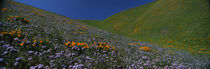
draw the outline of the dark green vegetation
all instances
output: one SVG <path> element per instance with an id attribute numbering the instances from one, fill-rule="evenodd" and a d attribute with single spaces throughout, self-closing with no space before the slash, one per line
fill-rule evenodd
<path id="1" fill-rule="evenodd" d="M 152 68 L 156 69 L 165 68 L 194 68 L 209 69 L 209 60 L 206 55 L 193 55 L 185 51 L 175 51 L 174 49 L 166 48 L 162 48 L 155 45 L 143 42 L 139 40 L 127 38 L 122 36 L 100 30 L 84 25 L 78 22 L 68 18 L 45 11 L 29 6 L 8 0 L 6 0 L 2 9 L 0 20 L 0 68 L 21 68 L 19 69 L 28 68 L 74 68 L 85 68 L 96 69 L 98 68 L 102 69 L 119 68 L 143 68 L 150 69 Z M 106 42 L 105 44 L 110 46 L 109 50 L 105 50 L 100 48 L 100 44 L 94 44 L 94 42 Z M 81 43 L 87 44 L 91 48 L 82 48 Z M 147 47 L 152 50 L 146 51 L 143 49 L 139 49 L 139 47 Z M 68 41 L 73 41 L 77 44 L 73 44 L 73 42 L 69 42 L 69 43 L 75 47 L 69 47 L 68 43 Z M 114 49 L 110 47 L 116 47 Z M 92 22 L 97 22 L 96 20 Z"/>
<path id="2" fill-rule="evenodd" d="M 170 47 L 176 49 L 187 50 L 190 52 L 195 53 L 210 54 L 210 32 L 209 28 L 210 24 L 210 4 L 208 0 L 157 0 L 157 1 L 147 4 L 138 7 L 123 11 L 112 16 L 102 21 L 86 20 L 78 20 L 80 21 L 98 28 L 129 37 L 135 38 L 161 46 L 166 47 Z"/>

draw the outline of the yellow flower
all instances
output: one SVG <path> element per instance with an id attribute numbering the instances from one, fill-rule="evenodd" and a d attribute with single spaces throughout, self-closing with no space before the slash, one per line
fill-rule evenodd
<path id="1" fill-rule="evenodd" d="M 77 42 L 77 46 L 79 46 L 81 44 Z"/>
<path id="2" fill-rule="evenodd" d="M 76 45 L 75 41 L 74 43 L 73 41 L 71 45 L 73 46 Z"/>
<path id="3" fill-rule="evenodd" d="M 50 40 L 46 39 L 47 42 Z"/>
<path id="4" fill-rule="evenodd" d="M 42 39 L 41 41 L 40 39 L 40 43 L 43 43 Z"/>
<path id="5" fill-rule="evenodd" d="M 20 37 L 22 35 L 19 34 L 16 36 Z"/>
<path id="6" fill-rule="evenodd" d="M 88 46 L 87 43 L 84 43 L 85 46 Z"/>
<path id="7" fill-rule="evenodd" d="M 150 48 L 145 46 L 146 47 L 141 47 L 138 49 L 146 51 L 151 51 L 151 49 Z"/>
<path id="8" fill-rule="evenodd" d="M 99 44 L 99 48 L 103 48 L 102 44 Z"/>
<path id="9" fill-rule="evenodd" d="M 18 18 L 20 16 L 15 16 L 13 17 Z"/>
<path id="10" fill-rule="evenodd" d="M 8 34 L 8 32 L 1 32 L 1 35 Z"/>
<path id="11" fill-rule="evenodd" d="M 116 50 L 114 46 L 112 46 L 112 49 L 115 51 Z"/>
<path id="12" fill-rule="evenodd" d="M 35 42 L 33 43 L 37 42 L 36 38 L 33 42 Z"/>
<path id="13" fill-rule="evenodd" d="M 104 50 L 109 50 L 110 46 L 109 48 L 109 45 L 106 45 L 104 48 Z"/>
<path id="14" fill-rule="evenodd" d="M 79 44 L 83 46 L 84 44 L 85 43 L 81 43 Z"/>
<path id="15" fill-rule="evenodd" d="M 10 20 L 11 19 L 7 17 L 6 20 Z"/>
<path id="16" fill-rule="evenodd" d="M 25 43 L 20 43 L 20 46 L 23 46 L 24 44 Z"/>
<path id="17" fill-rule="evenodd" d="M 14 33 L 13 34 L 17 32 L 15 30 L 10 32 Z"/>
<path id="18" fill-rule="evenodd" d="M 70 45 L 68 44 L 70 43 L 65 43 L 66 46 Z"/>
<path id="19" fill-rule="evenodd" d="M 70 44 L 70 41 L 67 42 Z"/>
<path id="20" fill-rule="evenodd" d="M 89 46 L 85 46 L 82 48 L 89 48 Z"/>
<path id="21" fill-rule="evenodd" d="M 106 42 L 105 42 L 102 44 L 106 44 Z"/>

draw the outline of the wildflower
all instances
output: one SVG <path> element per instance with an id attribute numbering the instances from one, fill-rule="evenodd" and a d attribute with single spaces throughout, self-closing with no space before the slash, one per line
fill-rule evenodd
<path id="1" fill-rule="evenodd" d="M 4 58 L 0 58 L 0 62 L 4 61 Z"/>
<path id="2" fill-rule="evenodd" d="M 43 64 L 39 64 L 38 67 L 38 69 L 42 68 L 44 65 Z"/>
<path id="3" fill-rule="evenodd" d="M 36 69 L 38 67 L 36 66 L 31 66 L 30 69 Z"/>
<path id="4" fill-rule="evenodd" d="M 17 66 L 19 62 L 15 62 L 14 65 Z"/>
<path id="5" fill-rule="evenodd" d="M 70 45 L 68 44 L 70 43 L 65 43 L 66 46 Z"/>
<path id="6" fill-rule="evenodd" d="M 13 17 L 18 18 L 20 16 L 15 16 Z"/>
<path id="7" fill-rule="evenodd" d="M 82 48 L 89 48 L 89 46 L 85 46 Z"/>
<path id="8" fill-rule="evenodd" d="M 109 50 L 110 46 L 109 48 L 109 45 L 106 45 L 104 48 L 104 50 Z"/>
<path id="9" fill-rule="evenodd" d="M 99 44 L 99 48 L 103 48 L 102 44 Z"/>
<path id="10" fill-rule="evenodd" d="M 66 42 L 69 44 L 70 44 L 70 41 Z"/>
<path id="11" fill-rule="evenodd" d="M 71 45 L 73 46 L 77 43 L 74 42 L 73 41 Z"/>
<path id="12" fill-rule="evenodd" d="M 22 41 L 26 42 L 27 40 L 28 39 L 23 39 Z"/>
<path id="13" fill-rule="evenodd" d="M 33 43 L 37 42 L 36 38 L 33 42 L 35 42 Z"/>
<path id="14" fill-rule="evenodd" d="M 48 41 L 50 40 L 46 39 L 47 42 L 50 42 Z"/>
<path id="15" fill-rule="evenodd" d="M 34 51 L 28 51 L 29 55 L 30 54 L 34 53 Z"/>
<path id="16" fill-rule="evenodd" d="M 102 44 L 106 44 L 106 42 L 105 42 Z"/>
<path id="17" fill-rule="evenodd" d="M 48 46 L 41 46 L 41 48 L 46 48 Z"/>
<path id="18" fill-rule="evenodd" d="M 77 42 L 77 46 L 79 46 L 81 44 Z"/>
<path id="19" fill-rule="evenodd" d="M 22 35 L 18 34 L 17 37 L 20 37 Z"/>
<path id="20" fill-rule="evenodd" d="M 83 46 L 85 44 L 86 43 L 81 43 L 79 44 Z"/>
<path id="21" fill-rule="evenodd" d="M 6 20 L 10 20 L 11 19 L 7 17 Z"/>
<path id="22" fill-rule="evenodd" d="M 33 43 L 32 46 L 36 46 L 36 43 Z"/>
<path id="23" fill-rule="evenodd" d="M 14 40 L 18 40 L 18 38 L 14 38 Z"/>
<path id="24" fill-rule="evenodd" d="M 114 46 L 112 46 L 112 49 L 115 51 L 116 50 Z"/>
<path id="25" fill-rule="evenodd" d="M 28 60 L 32 60 L 31 56 L 30 58 L 29 56 Z"/>
<path id="26" fill-rule="evenodd" d="M 15 59 L 17 61 L 21 59 L 23 59 L 23 57 L 19 57 Z"/>
<path id="27" fill-rule="evenodd" d="M 41 41 L 40 39 L 40 43 L 43 43 L 42 39 Z"/>
<path id="28" fill-rule="evenodd" d="M 146 51 L 151 51 L 151 49 L 150 48 L 145 46 L 146 47 L 141 47 L 138 49 Z"/>
<path id="29" fill-rule="evenodd" d="M 20 46 L 23 46 L 24 45 L 23 41 L 21 44 L 20 42 Z"/>

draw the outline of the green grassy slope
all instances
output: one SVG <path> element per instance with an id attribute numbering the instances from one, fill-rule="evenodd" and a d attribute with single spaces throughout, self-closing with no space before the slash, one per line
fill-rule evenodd
<path id="1" fill-rule="evenodd" d="M 168 68 L 171 69 L 176 68 L 180 69 L 193 68 L 209 69 L 209 55 L 195 55 L 191 53 L 184 51 L 176 51 L 172 49 L 168 48 L 162 48 L 155 45 L 143 42 L 139 40 L 128 38 L 118 35 L 104 31 L 88 26 L 84 25 L 77 21 L 52 13 L 36 8 L 26 5 L 9 0 L 6 0 L 2 9 L 0 20 L 0 69 L 15 68 L 26 69 L 30 68 L 39 69 L 37 68 L 50 69 L 56 68 L 60 69 L 62 68 L 73 69 L 82 68 L 99 69 L 97 68 L 104 69 L 116 68 L 123 69 L 133 68 L 158 69 Z M 73 44 L 74 41 L 77 44 Z M 103 41 L 103 44 L 99 43 Z M 91 21 L 94 22 L 99 22 L 97 21 Z"/>
<path id="2" fill-rule="evenodd" d="M 144 41 L 151 42 L 158 45 L 166 47 L 177 48 L 187 50 L 194 53 L 201 53 L 210 54 L 210 32 L 209 28 L 210 24 L 210 8 L 208 0 L 157 0 L 157 1 L 138 7 L 123 11 L 112 16 L 98 23 L 94 21 L 90 21 L 84 20 L 86 21 L 81 21 L 99 28 L 112 32 L 126 36 L 134 38 L 137 38 Z"/>

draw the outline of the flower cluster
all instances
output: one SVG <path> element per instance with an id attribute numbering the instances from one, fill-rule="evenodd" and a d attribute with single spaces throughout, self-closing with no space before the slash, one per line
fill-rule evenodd
<path id="1" fill-rule="evenodd" d="M 110 46 L 107 44 L 105 43 L 107 42 L 98 42 L 97 46 L 95 47 L 97 48 L 105 50 L 110 50 Z M 112 47 L 113 50 L 116 50 L 114 49 L 116 48 Z"/>
<path id="2" fill-rule="evenodd" d="M 6 36 L 4 37 L 8 38 L 12 39 L 17 37 L 21 37 L 22 34 L 19 32 L 21 32 L 19 28 L 18 30 L 12 30 L 8 32 L 2 32 L 1 31 L 0 36 Z"/>
<path id="3" fill-rule="evenodd" d="M 140 47 L 139 49 L 145 51 L 151 51 L 151 49 L 149 47 L 145 46 L 144 47 Z"/>
<path id="4" fill-rule="evenodd" d="M 85 30 L 87 30 L 89 29 L 85 26 L 81 25 L 77 25 L 78 28 L 81 28 Z"/>
<path id="5" fill-rule="evenodd" d="M 1 12 L 11 12 L 11 9 L 5 8 L 0 9 L 3 11 Z"/>
<path id="6" fill-rule="evenodd" d="M 64 44 L 69 47 L 73 47 L 76 46 L 80 48 L 80 47 L 83 48 L 89 48 L 88 44 L 87 43 L 83 43 L 77 42 L 76 43 L 73 41 L 69 41 Z"/>
<path id="7" fill-rule="evenodd" d="M 86 49 L 90 48 L 91 45 L 91 48 L 95 48 L 101 50 L 106 50 L 106 51 L 110 50 L 114 50 L 115 51 L 116 50 L 114 46 L 110 47 L 107 43 L 106 45 L 106 42 L 97 42 L 99 43 L 93 42 L 95 43 L 90 44 L 90 46 L 86 43 L 75 42 L 73 41 L 67 41 L 69 42 L 65 42 L 65 46 L 67 46 L 71 48 L 74 47 Z"/>
<path id="8" fill-rule="evenodd" d="M 15 46 L 24 46 L 28 47 L 33 46 L 49 46 L 50 44 L 48 39 L 34 38 L 36 37 L 32 38 L 31 36 L 27 36 L 27 34 L 25 34 L 21 33 L 21 30 L 19 29 L 17 30 L 12 30 L 8 32 L 1 32 L 0 34 L 0 38 L 3 40 L 7 41 L 11 43 Z"/>
<path id="9" fill-rule="evenodd" d="M 11 22 L 15 22 L 19 21 L 23 23 L 27 23 L 26 24 L 30 22 L 30 21 L 25 18 L 24 18 L 21 16 L 7 16 L 5 19 Z"/>

